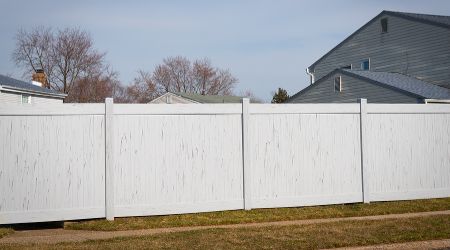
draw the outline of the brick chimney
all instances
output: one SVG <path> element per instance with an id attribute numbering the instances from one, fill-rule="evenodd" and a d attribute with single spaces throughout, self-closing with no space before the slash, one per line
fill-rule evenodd
<path id="1" fill-rule="evenodd" d="M 50 89 L 48 88 L 50 88 L 49 84 L 47 80 L 47 78 L 44 72 L 45 71 L 41 69 L 37 69 L 33 75 L 32 76 L 32 80 L 35 81 L 42 83 L 42 87 Z"/>

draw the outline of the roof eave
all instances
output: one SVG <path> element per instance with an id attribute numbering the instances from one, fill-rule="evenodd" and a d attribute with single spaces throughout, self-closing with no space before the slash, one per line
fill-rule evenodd
<path id="1" fill-rule="evenodd" d="M 32 90 L 17 88 L 5 85 L 0 85 L 0 90 L 4 90 L 10 92 L 23 93 L 49 97 L 60 98 L 65 99 L 63 98 L 67 97 L 67 94 L 59 93 L 50 93 Z"/>
<path id="2" fill-rule="evenodd" d="M 193 102 L 197 104 L 202 104 L 202 102 L 198 102 L 200 101 L 194 99 L 187 96 L 184 96 L 177 93 L 171 92 L 167 92 L 170 93 L 176 96 L 181 98 L 186 99 Z"/>
<path id="3" fill-rule="evenodd" d="M 414 17 L 406 15 L 400 12 L 388 11 L 384 11 L 386 14 L 397 17 L 413 21 L 417 21 L 423 23 L 437 26 L 445 28 L 450 28 L 450 25 L 444 23 L 432 21 L 432 20 L 423 19 L 418 17 Z M 409 13 L 412 14 L 416 14 L 414 13 Z"/>
<path id="4" fill-rule="evenodd" d="M 380 86 L 393 90 L 412 97 L 415 98 L 422 99 L 426 99 L 427 97 L 399 88 L 385 83 L 374 80 L 351 72 L 342 70 L 341 69 L 337 69 L 337 71 L 348 76 L 367 81 L 367 82 Z"/>
<path id="5" fill-rule="evenodd" d="M 328 78 L 329 77 L 333 74 L 337 72 L 340 69 L 336 69 L 330 72 L 329 73 L 318 80 L 314 82 L 315 83 L 309 85 L 292 96 L 287 99 L 286 103 L 290 103 L 290 100 L 292 100 L 297 97 L 301 95 L 307 91 L 323 81 L 323 80 Z"/>

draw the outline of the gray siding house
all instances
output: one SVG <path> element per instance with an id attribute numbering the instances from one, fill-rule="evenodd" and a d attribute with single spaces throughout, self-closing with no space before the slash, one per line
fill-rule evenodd
<path id="1" fill-rule="evenodd" d="M 311 79 L 311 85 L 293 96 L 287 101 L 292 103 L 305 102 L 313 103 L 326 102 L 354 102 L 359 98 L 367 98 L 369 102 L 400 103 L 411 103 L 424 102 L 424 99 L 450 99 L 447 89 L 450 89 L 450 16 L 429 15 L 387 11 L 383 11 L 307 68 L 307 72 Z M 379 72 L 380 74 L 368 74 L 363 72 Z M 407 85 L 414 84 L 415 88 Z"/>
<path id="2" fill-rule="evenodd" d="M 450 99 L 450 89 L 445 88 L 425 82 L 416 78 L 399 73 L 381 72 L 342 69 L 336 69 L 315 83 L 309 86 L 290 98 L 288 102 L 303 103 L 319 103 L 323 102 L 330 103 L 354 103 L 360 98 L 366 98 L 373 103 L 422 103 L 428 100 L 433 101 L 445 99 L 446 100 Z"/>
<path id="3" fill-rule="evenodd" d="M 63 103 L 64 98 L 68 95 L 46 88 L 42 87 L 40 82 L 32 81 L 34 82 L 26 82 L 9 77 L 8 76 L 0 75 L 0 104 L 10 103 L 13 104 L 31 104 L 54 103 Z"/>

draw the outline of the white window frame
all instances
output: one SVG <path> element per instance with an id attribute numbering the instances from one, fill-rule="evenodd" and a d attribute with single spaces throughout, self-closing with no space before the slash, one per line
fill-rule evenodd
<path id="1" fill-rule="evenodd" d="M 334 92 L 342 92 L 342 77 L 340 74 L 339 76 L 335 76 L 333 79 L 333 86 Z M 339 90 L 336 89 L 336 79 L 339 78 Z"/>
<path id="2" fill-rule="evenodd" d="M 31 95 L 25 94 L 21 94 L 21 103 L 24 104 L 31 104 Z M 25 97 L 27 101 L 25 102 L 24 103 L 24 99 Z"/>

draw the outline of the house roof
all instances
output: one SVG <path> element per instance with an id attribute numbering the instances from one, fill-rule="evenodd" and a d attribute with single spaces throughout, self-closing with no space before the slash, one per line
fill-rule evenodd
<path id="1" fill-rule="evenodd" d="M 385 87 L 422 99 L 450 99 L 450 90 L 430 83 L 425 82 L 416 78 L 398 73 L 356 70 L 340 69 L 336 69 L 323 77 L 315 83 L 308 86 L 289 98 L 287 102 L 294 99 L 298 96 L 304 93 L 321 82 L 327 79 L 332 75 L 336 73 L 340 73 L 357 78 Z"/>
<path id="2" fill-rule="evenodd" d="M 193 93 L 173 92 L 172 93 L 174 94 L 181 97 L 201 103 L 241 103 L 241 101 L 243 97 L 235 96 L 231 96 L 211 95 L 202 95 Z"/>
<path id="3" fill-rule="evenodd" d="M 390 11 L 386 11 L 384 12 L 390 15 L 406 18 L 417 21 L 422 22 L 428 23 L 434 25 L 450 28 L 450 16 L 435 15 L 425 14 L 414 13 L 398 12 Z"/>
<path id="4" fill-rule="evenodd" d="M 349 36 L 316 61 L 310 66 L 308 68 L 310 71 L 321 61 L 334 51 L 340 47 L 353 37 L 372 23 L 378 18 L 383 15 L 387 15 L 394 16 L 410 20 L 428 24 L 450 29 L 450 16 L 446 16 L 434 15 L 424 14 L 412 13 L 402 12 L 388 11 L 384 10 Z"/>
<path id="5" fill-rule="evenodd" d="M 446 88 L 438 86 L 434 84 L 428 83 L 413 77 L 398 73 L 384 72 L 380 72 L 357 70 L 340 69 L 340 71 L 344 72 L 348 75 L 357 77 L 372 81 L 384 85 L 395 88 L 402 91 L 407 92 L 422 98 L 427 99 L 450 99 L 450 90 Z"/>
<path id="6" fill-rule="evenodd" d="M 34 93 L 52 96 L 56 97 L 63 98 L 68 95 L 53 90 L 37 86 L 30 83 L 12 78 L 4 75 L 0 75 L 0 86 L 4 88 L 5 89 L 21 91 L 25 92 Z"/>

